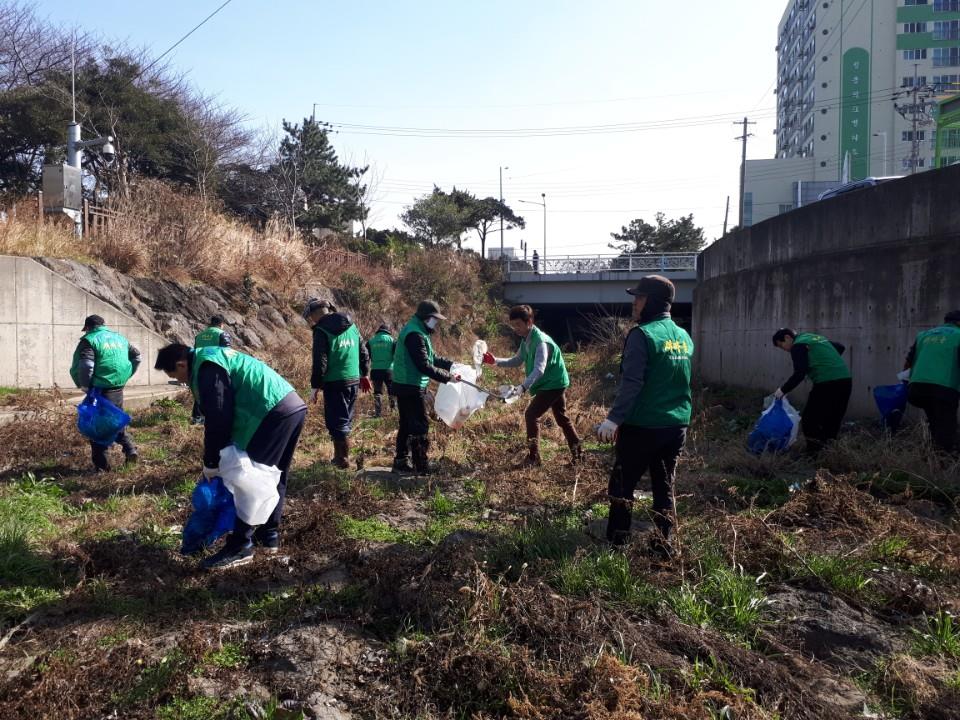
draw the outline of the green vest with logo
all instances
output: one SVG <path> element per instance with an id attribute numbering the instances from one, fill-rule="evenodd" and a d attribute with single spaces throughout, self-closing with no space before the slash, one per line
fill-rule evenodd
<path id="1" fill-rule="evenodd" d="M 643 388 L 625 424 L 634 426 L 650 428 L 681 427 L 689 425 L 692 413 L 691 360 L 694 348 L 692 340 L 687 332 L 674 323 L 669 317 L 638 325 L 633 331 L 643 333 L 647 346 L 647 362 Z"/>
<path id="2" fill-rule="evenodd" d="M 129 342 L 125 337 L 103 326 L 100 326 L 82 336 L 93 348 L 95 359 L 94 374 L 91 383 L 92 387 L 105 388 L 116 388 L 124 386 L 133 374 L 133 367 L 129 357 Z M 80 352 L 78 347 L 74 354 L 70 374 L 75 383 L 78 384 L 79 372 Z"/>
<path id="3" fill-rule="evenodd" d="M 200 349 L 206 347 L 216 347 L 220 346 L 220 341 L 223 334 L 223 329 L 215 326 L 209 326 L 195 336 L 195 349 Z"/>
<path id="4" fill-rule="evenodd" d="M 370 338 L 369 343 L 371 358 L 371 368 L 374 370 L 391 370 L 394 360 L 395 342 L 392 336 L 386 332 L 378 332 Z"/>
<path id="5" fill-rule="evenodd" d="M 533 370 L 538 349 L 541 344 L 546 344 L 548 348 L 548 358 L 546 367 L 542 376 L 532 386 L 529 390 L 531 396 L 536 396 L 540 391 L 566 389 L 570 385 L 569 377 L 561 351 L 553 339 L 534 325 L 524 342 L 525 348 L 525 370 L 528 377 Z"/>
<path id="6" fill-rule="evenodd" d="M 960 391 L 960 366 L 958 366 L 958 353 L 960 353 L 960 328 L 954 325 L 945 325 L 919 333 L 916 340 L 916 353 L 911 373 L 910 382 L 932 383 Z"/>
<path id="7" fill-rule="evenodd" d="M 398 349 L 394 359 L 394 384 L 414 386 L 425 390 L 429 383 L 429 377 L 421 373 L 414 364 L 405 344 L 406 337 L 412 333 L 418 334 L 424 337 L 427 350 L 428 361 L 432 364 L 435 356 L 434 350 L 425 323 L 415 315 L 402 330 L 397 340 Z"/>
<path id="8" fill-rule="evenodd" d="M 327 367 L 323 379 L 324 383 L 359 379 L 360 375 L 360 345 L 362 338 L 355 324 L 351 324 L 349 328 L 339 335 L 334 335 L 321 328 L 320 329 L 328 338 L 328 350 Z"/>
<path id="9" fill-rule="evenodd" d="M 293 387 L 274 370 L 260 360 L 230 348 L 206 347 L 194 351 L 191 378 L 191 387 L 194 397 L 199 400 L 198 381 L 200 366 L 208 361 L 225 369 L 229 375 L 234 395 L 234 416 L 231 440 L 241 450 L 245 450 L 266 415 L 285 397 L 293 391 Z"/>
<path id="10" fill-rule="evenodd" d="M 795 344 L 805 345 L 808 349 L 809 375 L 814 384 L 851 378 L 851 373 L 845 362 L 837 350 L 827 338 L 813 333 L 802 333 L 795 338 Z"/>

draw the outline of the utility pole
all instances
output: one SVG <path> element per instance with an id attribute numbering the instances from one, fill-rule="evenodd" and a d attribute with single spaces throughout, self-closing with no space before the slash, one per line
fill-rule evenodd
<path id="1" fill-rule="evenodd" d="M 739 206 L 739 227 L 742 229 L 744 225 L 745 177 L 745 169 L 747 146 L 747 142 L 748 138 L 754 135 L 748 132 L 748 125 L 756 125 L 756 122 L 749 121 L 747 116 L 742 120 L 743 131 L 743 135 L 734 139 L 742 141 L 742 160 L 740 174 L 740 191 Z M 735 121 L 735 125 L 742 124 Z"/>
<path id="2" fill-rule="evenodd" d="M 932 87 L 919 85 L 918 64 L 915 63 L 913 85 L 907 93 L 911 99 L 911 103 L 909 107 L 896 104 L 896 98 L 906 93 L 901 92 L 895 95 L 894 109 L 905 119 L 911 120 L 911 138 L 910 175 L 915 174 L 919 169 L 921 147 L 920 132 L 920 127 L 929 125 L 931 121 L 927 114 L 926 104 L 928 98 L 933 92 Z M 910 118 L 906 117 L 909 110 Z"/>
<path id="3" fill-rule="evenodd" d="M 500 166 L 499 171 L 499 199 L 501 206 L 500 216 L 501 262 L 503 261 L 504 251 L 504 221 L 502 208 L 504 199 L 503 194 L 503 169 L 509 169 L 509 167 Z"/>
<path id="4" fill-rule="evenodd" d="M 919 160 L 919 153 L 920 149 L 918 129 L 919 121 L 919 113 L 917 105 L 919 87 L 918 86 L 918 64 L 914 63 L 914 79 L 912 91 L 912 133 L 911 138 L 912 142 L 911 157 L 911 175 L 916 173 Z"/>
<path id="5" fill-rule="evenodd" d="M 723 231 L 722 236 L 726 236 L 728 227 L 728 223 L 730 206 L 730 197 L 728 194 L 726 201 L 726 207 L 724 220 L 723 227 Z"/>

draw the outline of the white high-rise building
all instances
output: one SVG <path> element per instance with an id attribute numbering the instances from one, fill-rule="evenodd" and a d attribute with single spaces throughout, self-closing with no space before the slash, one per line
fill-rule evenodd
<path id="1" fill-rule="evenodd" d="M 879 176 L 902 175 L 934 167 L 935 127 L 932 117 L 937 98 L 960 92 L 960 0 L 790 0 L 778 27 L 777 126 L 776 160 L 748 161 L 744 224 L 749 225 L 815 200 L 818 193 L 843 181 Z M 914 96 L 913 87 L 924 89 Z"/>

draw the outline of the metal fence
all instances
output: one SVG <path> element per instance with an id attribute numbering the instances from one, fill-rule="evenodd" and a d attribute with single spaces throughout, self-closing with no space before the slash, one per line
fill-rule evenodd
<path id="1" fill-rule="evenodd" d="M 611 256 L 598 255 L 594 256 L 572 256 L 530 260 L 510 259 L 506 261 L 505 270 L 507 274 L 535 274 L 539 275 L 614 272 L 652 272 L 695 271 L 697 266 L 697 255 L 672 253 L 655 255 L 640 254 Z"/>

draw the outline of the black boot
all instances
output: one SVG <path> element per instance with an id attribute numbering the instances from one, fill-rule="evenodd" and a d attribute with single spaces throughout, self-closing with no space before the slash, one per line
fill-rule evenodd
<path id="1" fill-rule="evenodd" d="M 411 436 L 410 443 L 413 459 L 413 465 L 417 473 L 423 475 L 428 475 L 436 472 L 436 467 L 431 464 L 428 459 L 430 443 L 427 435 Z"/>
<path id="2" fill-rule="evenodd" d="M 341 440 L 334 440 L 334 457 L 331 462 L 336 467 L 340 469 L 349 469 L 349 456 L 350 448 L 349 439 L 345 439 Z"/>
<path id="3" fill-rule="evenodd" d="M 118 438 L 118 442 L 120 445 L 125 457 L 125 464 L 134 464 L 138 462 L 138 451 L 129 434 L 124 431 Z"/>
<path id="4" fill-rule="evenodd" d="M 606 534 L 607 540 L 614 545 L 624 545 L 629 539 L 632 520 L 632 502 L 616 498 L 611 498 Z"/>
<path id="5" fill-rule="evenodd" d="M 659 511 L 655 510 L 652 512 L 655 526 L 655 530 L 650 539 L 650 550 L 653 555 L 661 559 L 668 560 L 674 557 L 674 549 L 671 541 L 673 522 L 672 517 L 673 511 L 668 508 Z"/>
<path id="6" fill-rule="evenodd" d="M 382 394 L 374 394 L 374 411 L 373 418 L 380 418 L 382 415 Z"/>
<path id="7" fill-rule="evenodd" d="M 106 472 L 110 470 L 110 465 L 107 456 L 107 446 L 100 445 L 95 443 L 91 443 L 91 456 L 92 462 L 96 470 L 100 472 Z"/>

